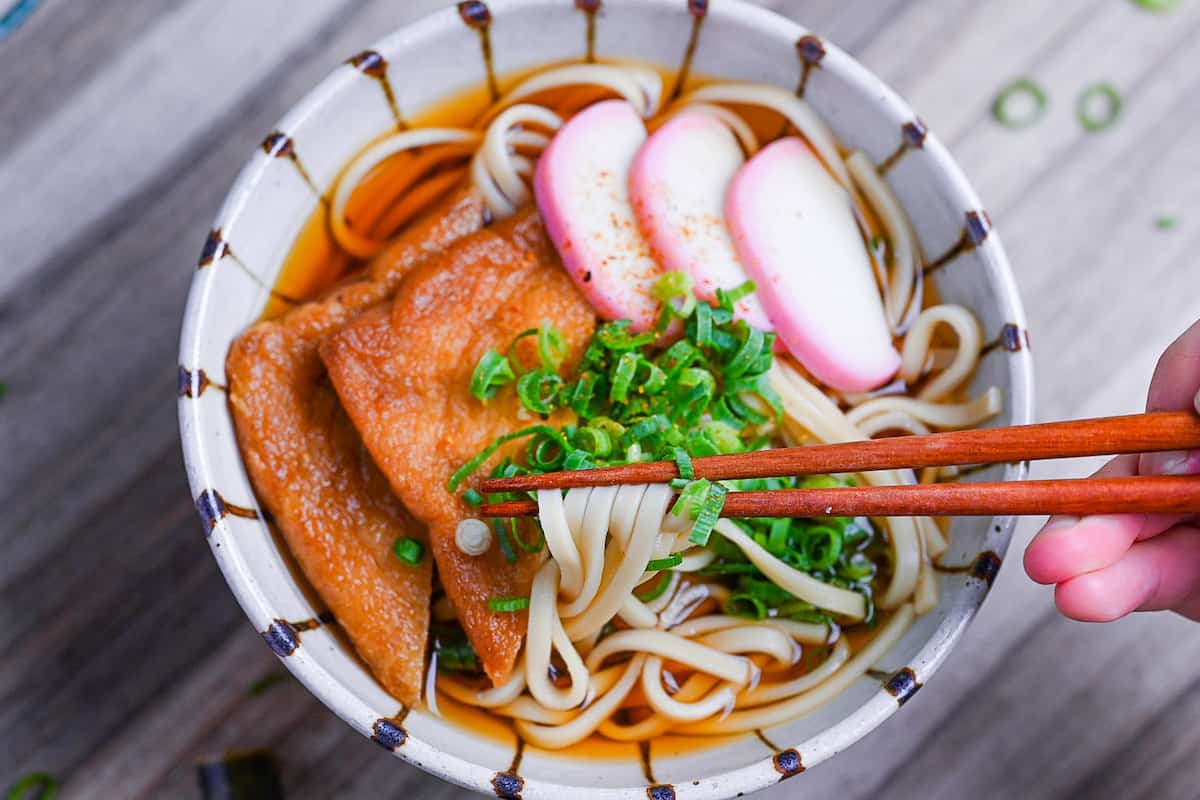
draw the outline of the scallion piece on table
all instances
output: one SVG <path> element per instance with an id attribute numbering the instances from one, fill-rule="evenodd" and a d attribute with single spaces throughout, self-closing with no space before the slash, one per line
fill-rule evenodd
<path id="1" fill-rule="evenodd" d="M 224 800 L 281 800 L 284 796 L 275 758 L 270 752 L 260 750 L 246 753 L 229 753 L 216 758 L 198 763 L 196 769 L 203 797 Z"/>
<path id="2" fill-rule="evenodd" d="M 6 795 L 7 800 L 53 800 L 58 794 L 59 783 L 54 777 L 44 772 L 35 772 L 23 776 L 10 786 Z"/>
<path id="3" fill-rule="evenodd" d="M 285 681 L 289 673 L 285 670 L 279 669 L 266 674 L 251 683 L 247 690 L 248 694 L 252 697 L 260 696 L 265 693 L 273 687 Z"/>
<path id="4" fill-rule="evenodd" d="M 1087 87 L 1078 97 L 1076 112 L 1081 125 L 1090 132 L 1099 132 L 1112 126 L 1120 115 L 1123 107 L 1123 100 L 1120 94 L 1112 84 L 1104 82 Z"/>
<path id="5" fill-rule="evenodd" d="M 1169 13 L 1177 9 L 1181 4 L 1183 0 L 1133 0 L 1134 4 L 1143 9 L 1158 13 Z"/>
<path id="6" fill-rule="evenodd" d="M 529 608 L 529 597 L 495 597 L 488 600 L 488 608 L 494 612 L 506 613 L 517 612 Z"/>
<path id="7" fill-rule="evenodd" d="M 1001 124 L 1014 129 L 1026 127 L 1038 121 L 1044 114 L 1048 104 L 1047 94 L 1040 86 L 1031 80 L 1023 78 L 1015 81 L 999 92 L 992 104 L 992 116 Z M 1020 105 L 1026 106 L 1023 110 Z"/>

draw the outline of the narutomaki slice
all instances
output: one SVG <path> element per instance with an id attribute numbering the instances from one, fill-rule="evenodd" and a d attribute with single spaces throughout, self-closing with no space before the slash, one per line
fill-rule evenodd
<path id="1" fill-rule="evenodd" d="M 866 391 L 887 382 L 896 372 L 901 361 L 894 347 L 867 252 L 853 212 L 852 200 L 802 139 L 791 137 L 774 142 L 749 161 L 734 178 L 727 197 L 726 214 L 737 253 L 748 274 L 757 282 L 760 299 L 783 344 L 814 376 L 838 391 Z"/>
<path id="2" fill-rule="evenodd" d="M 658 303 L 651 293 L 651 286 L 663 270 L 651 256 L 649 247 L 639 231 L 629 199 L 628 183 L 631 164 L 646 138 L 645 124 L 629 102 L 614 100 L 594 104 L 572 118 L 557 133 L 538 161 L 534 184 L 537 204 L 547 231 L 567 271 L 600 317 L 610 320 L 631 319 L 635 331 L 646 331 L 656 323 Z"/>
<path id="3" fill-rule="evenodd" d="M 704 300 L 714 302 L 716 289 L 733 289 L 748 280 L 726 228 L 724 206 L 729 184 L 745 160 L 741 148 L 729 128 L 712 114 L 697 110 L 684 110 L 656 131 L 640 149 L 631 170 L 629 190 L 635 215 L 657 261 L 668 271 L 682 271 L 693 277 L 695 295 Z M 756 294 L 750 294 L 735 303 L 735 314 L 760 330 L 774 330 Z"/>

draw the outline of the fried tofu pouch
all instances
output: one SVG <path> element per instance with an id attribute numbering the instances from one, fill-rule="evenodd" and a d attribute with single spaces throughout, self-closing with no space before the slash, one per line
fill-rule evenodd
<path id="1" fill-rule="evenodd" d="M 407 512 L 373 462 L 337 399 L 317 350 L 320 340 L 366 310 L 383 303 L 416 264 L 483 226 L 483 203 L 474 191 L 462 188 L 416 223 L 370 263 L 362 278 L 342 285 L 323 298 L 297 307 L 280 318 L 256 323 L 235 341 L 226 359 L 229 401 L 243 458 L 261 504 L 272 514 L 299 565 L 383 687 L 402 702 L 411 704 L 420 699 L 429 622 L 433 559 L 426 558 L 418 568 L 406 565 L 391 552 L 397 537 L 410 536 L 427 542 L 426 528 Z"/>
<path id="2" fill-rule="evenodd" d="M 548 320 L 562 330 L 568 345 L 567 368 L 577 364 L 594 330 L 596 318 L 563 269 L 534 211 L 530 210 L 469 237 L 419 267 L 402 284 L 390 308 L 372 310 L 321 343 L 321 353 L 340 398 L 373 457 L 406 507 L 428 527 L 440 580 L 488 676 L 498 685 L 510 675 L 523 642 L 527 613 L 496 613 L 487 608 L 490 597 L 528 597 L 533 574 L 544 555 L 521 555 L 515 564 L 507 563 L 496 541 L 484 556 L 467 556 L 454 543 L 458 524 L 474 511 L 446 488 L 450 476 L 497 437 L 537 422 L 509 389 L 483 404 L 469 390 L 473 369 L 488 348 L 503 351 L 518 334 Z M 523 446 L 521 442 L 496 455 L 483 469 Z M 518 354 L 527 365 L 537 358 L 527 352 Z M 520 345 L 534 347 L 528 338 Z"/>

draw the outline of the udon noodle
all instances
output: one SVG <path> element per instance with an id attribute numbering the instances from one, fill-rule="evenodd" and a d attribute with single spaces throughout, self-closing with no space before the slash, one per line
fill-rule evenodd
<path id="1" fill-rule="evenodd" d="M 523 650 L 508 680 L 497 686 L 476 676 L 431 668 L 430 708 L 443 696 L 512 721 L 519 735 L 535 746 L 557 750 L 596 735 L 619 741 L 643 741 L 668 733 L 703 736 L 744 732 L 784 723 L 830 702 L 867 672 L 939 598 L 934 562 L 948 547 L 945 535 L 933 519 L 900 517 L 870 521 L 885 534 L 884 571 L 876 577 L 873 596 L 823 580 L 784 561 L 732 519 L 716 521 L 714 533 L 779 590 L 816 610 L 824 622 L 730 614 L 728 583 L 708 573 L 717 557 L 713 549 L 688 542 L 692 519 L 672 513 L 673 487 L 652 485 L 537 492 L 539 516 L 548 555 L 533 578 Z M 876 274 L 885 315 L 902 360 L 896 383 L 870 393 L 833 392 L 788 357 L 777 357 L 768 377 L 784 412 L 757 429 L 774 446 L 830 443 L 977 426 L 1002 410 L 998 388 L 968 399 L 964 391 L 979 362 L 982 342 L 979 322 L 970 310 L 954 304 L 929 305 L 930 293 L 922 284 L 922 250 L 898 199 L 862 151 L 846 151 L 819 114 L 792 92 L 772 86 L 713 82 L 664 104 L 661 77 L 652 69 L 618 64 L 578 64 L 536 71 L 481 113 L 477 126 L 408 129 L 378 140 L 346 165 L 328 210 L 329 229 L 341 249 L 362 260 L 385 249 L 391 236 L 456 184 L 468 180 L 496 221 L 512 216 L 533 201 L 531 179 L 538 159 L 575 110 L 572 91 L 587 89 L 587 98 L 620 97 L 631 103 L 652 132 L 685 109 L 702 112 L 726 125 L 748 158 L 761 150 L 770 138 L 748 113 L 775 115 L 812 147 L 829 173 L 850 195 Z M 360 184 L 394 164 L 405 158 L 404 179 L 387 186 L 390 199 L 350 222 L 347 210 Z M 458 547 L 467 555 L 480 555 L 495 543 L 485 522 L 459 526 Z M 874 485 L 915 484 L 913 471 L 892 469 L 848 477 Z M 434 610 L 435 621 L 452 621 L 454 609 L 442 598 Z M 648 564 L 679 555 L 668 570 L 647 570 Z M 942 480 L 947 473 L 925 470 L 921 481 Z M 870 636 L 853 639 L 843 631 L 869 629 Z"/>

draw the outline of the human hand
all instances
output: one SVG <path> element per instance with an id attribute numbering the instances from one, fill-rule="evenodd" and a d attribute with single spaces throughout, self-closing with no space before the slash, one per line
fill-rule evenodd
<path id="1" fill-rule="evenodd" d="M 1200 515 L 1136 514 L 1107 514 L 1082 517 L 1053 516 L 1034 538 L 1025 552 L 1024 564 L 1029 577 L 1042 584 L 1056 584 L 1055 601 L 1062 614 L 1081 621 L 1113 621 L 1133 611 L 1172 610 L 1200 622 Z M 1194 409 L 1200 414 L 1200 322 L 1196 323 L 1164 352 L 1157 365 L 1149 390 L 1147 411 Z M 1113 477 L 1172 474 L 1200 474 L 1200 451 L 1119 456 L 1104 466 L 1095 475 Z"/>

